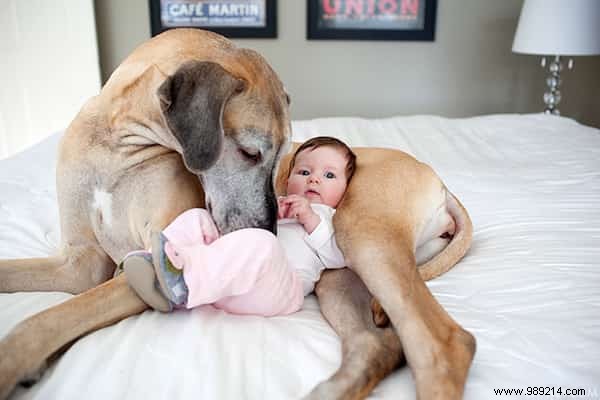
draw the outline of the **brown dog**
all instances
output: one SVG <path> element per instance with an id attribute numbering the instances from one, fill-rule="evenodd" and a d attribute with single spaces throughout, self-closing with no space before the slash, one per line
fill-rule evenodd
<path id="1" fill-rule="evenodd" d="M 206 205 L 222 233 L 246 227 L 260 227 L 274 231 L 277 213 L 273 172 L 290 137 L 289 100 L 278 77 L 261 56 L 252 51 L 238 48 L 224 38 L 213 33 L 190 29 L 170 31 L 143 44 L 134 51 L 113 74 L 99 95 L 89 100 L 68 128 L 60 146 L 57 168 L 57 191 L 61 224 L 62 246 L 60 255 L 51 258 L 0 261 L 0 291 L 64 291 L 80 295 L 27 319 L 16 326 L 0 343 L 0 398 L 4 398 L 18 382 L 36 372 L 50 355 L 84 334 L 145 310 L 147 306 L 130 290 L 124 276 L 111 280 L 117 262 L 131 249 L 149 248 L 151 232 L 160 230 L 186 209 Z"/>
<path id="2" fill-rule="evenodd" d="M 99 95 L 88 102 L 69 127 L 61 144 L 57 170 L 57 184 L 62 236 L 61 254 L 51 258 L 0 261 L 0 292 L 31 290 L 65 291 L 82 294 L 22 321 L 0 343 L 0 398 L 6 397 L 18 382 L 27 379 L 43 367 L 47 358 L 84 334 L 146 310 L 147 306 L 130 290 L 123 275 L 109 281 L 117 261 L 132 249 L 149 247 L 150 233 L 161 229 L 185 209 L 206 205 L 222 233 L 245 227 L 262 227 L 274 231 L 276 208 L 272 174 L 290 136 L 288 99 L 279 79 L 262 58 L 252 51 L 239 49 L 220 36 L 197 30 L 172 30 L 141 45 L 114 73 Z M 335 218 L 338 242 L 350 264 L 388 313 L 395 330 L 374 327 L 369 306 L 371 297 L 359 279 L 346 270 L 325 274 L 317 289 L 323 312 L 344 342 L 343 365 L 334 377 L 315 388 L 312 398 L 364 398 L 372 387 L 399 363 L 403 350 L 415 376 L 419 398 L 460 398 L 473 353 L 474 340 L 446 314 L 425 286 L 416 269 L 416 259 L 430 260 L 420 269 L 428 278 L 451 268 L 466 251 L 470 242 L 470 223 L 467 214 L 430 169 L 401 152 L 378 149 L 357 149 L 360 165 Z M 280 184 L 287 174 L 283 167 L 277 180 Z M 455 238 L 446 246 L 448 232 Z"/>

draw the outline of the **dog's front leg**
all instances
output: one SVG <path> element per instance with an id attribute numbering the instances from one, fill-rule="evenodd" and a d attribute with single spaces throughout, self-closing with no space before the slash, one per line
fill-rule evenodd
<path id="1" fill-rule="evenodd" d="M 97 329 L 110 325 L 125 318 L 139 313 L 147 309 L 147 305 L 129 288 L 124 273 L 116 278 L 28 318 L 16 325 L 0 342 L 0 399 L 6 398 L 20 381 L 37 372 L 51 355 L 74 340 Z"/>

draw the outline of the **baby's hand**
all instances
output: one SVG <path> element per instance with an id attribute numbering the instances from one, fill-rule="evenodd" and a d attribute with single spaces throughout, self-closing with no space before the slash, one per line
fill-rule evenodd
<path id="1" fill-rule="evenodd" d="M 309 200 L 304 197 L 296 195 L 291 195 L 286 197 L 280 198 L 280 215 L 283 215 L 283 218 L 295 218 L 304 228 L 309 234 L 313 232 L 320 222 L 320 217 L 311 209 Z"/>
<path id="2" fill-rule="evenodd" d="M 285 203 L 284 201 L 286 198 L 286 196 L 281 196 L 277 198 L 278 204 L 278 219 L 281 219 L 286 218 L 287 212 L 289 208 L 289 203 Z"/>

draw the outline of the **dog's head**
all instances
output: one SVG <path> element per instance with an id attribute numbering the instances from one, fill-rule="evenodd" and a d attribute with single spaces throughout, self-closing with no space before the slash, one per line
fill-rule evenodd
<path id="1" fill-rule="evenodd" d="M 276 74 L 258 54 L 247 50 L 239 50 L 240 54 L 234 62 L 222 63 L 207 61 L 187 61 L 158 88 L 161 109 L 169 129 L 181 146 L 183 159 L 187 169 L 198 176 L 205 192 L 206 205 L 222 234 L 246 227 L 259 227 L 275 232 L 276 228 L 277 204 L 273 188 L 274 182 L 273 173 L 291 135 L 289 115 L 289 98 Z"/>

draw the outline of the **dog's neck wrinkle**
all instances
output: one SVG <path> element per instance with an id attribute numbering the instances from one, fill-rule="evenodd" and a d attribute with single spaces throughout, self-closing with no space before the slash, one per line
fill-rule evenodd
<path id="1" fill-rule="evenodd" d="M 169 135 L 163 125 L 149 118 L 139 119 L 129 118 L 126 120 L 122 120 L 119 125 L 115 126 L 110 141 L 114 147 L 114 150 L 124 156 L 122 163 L 122 171 L 127 172 L 154 159 L 161 157 L 169 153 L 177 153 L 181 154 L 180 146 L 176 140 L 168 140 Z"/>
<path id="2" fill-rule="evenodd" d="M 132 171 L 139 167 L 142 167 L 153 164 L 161 158 L 169 154 L 176 154 L 175 152 L 167 148 L 157 144 L 153 144 L 146 146 L 129 146 L 126 152 L 126 156 L 122 163 L 122 167 L 119 174 L 124 175 L 130 175 Z M 116 182 L 119 180 L 119 176 L 114 176 Z"/>
<path id="3" fill-rule="evenodd" d="M 120 146 L 146 146 L 159 145 L 171 150 L 181 153 L 182 149 L 178 142 L 169 133 L 162 123 L 157 122 L 150 119 L 140 120 L 131 119 L 127 121 L 118 129 Z"/>

